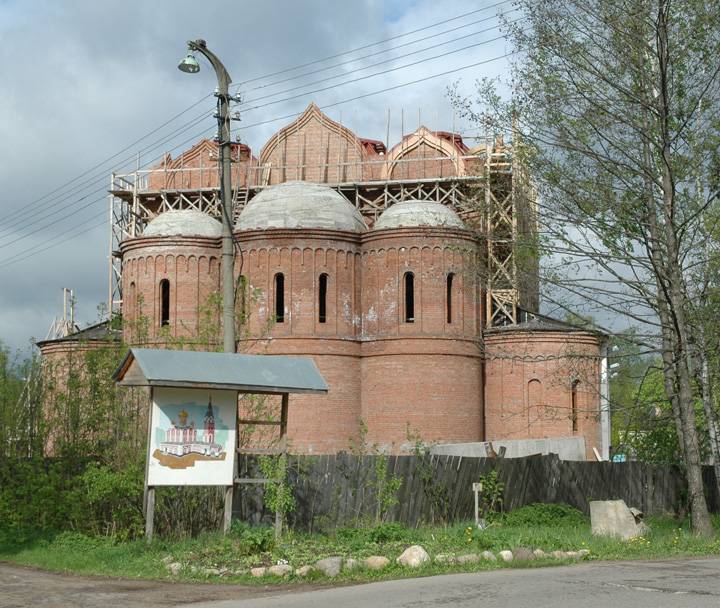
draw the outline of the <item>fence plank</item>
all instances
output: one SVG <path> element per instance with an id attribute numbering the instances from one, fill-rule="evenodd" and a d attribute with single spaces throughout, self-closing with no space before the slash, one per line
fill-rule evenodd
<path id="1" fill-rule="evenodd" d="M 341 454 L 316 456 L 292 456 L 290 476 L 297 507 L 288 519 L 293 526 L 302 529 L 315 529 L 319 526 L 354 526 L 359 523 L 374 521 L 377 505 L 375 466 L 378 458 L 383 458 L 388 468 L 388 479 L 396 474 L 404 480 L 397 493 L 398 504 L 388 510 L 387 519 L 412 526 L 445 518 L 451 522 L 471 519 L 473 508 L 471 483 L 495 469 L 505 486 L 504 505 L 508 511 L 535 502 L 563 502 L 588 513 L 590 500 L 622 498 L 629 506 L 639 507 L 648 515 L 664 514 L 673 510 L 680 504 L 686 486 L 681 470 L 673 467 L 656 467 L 637 462 L 618 463 L 561 461 L 556 455 L 501 459 L 443 456 L 364 456 Z M 264 505 L 262 488 L 245 485 L 237 489 L 236 516 L 254 523 L 269 521 L 270 515 Z M 720 510 L 720 500 L 715 485 L 714 470 L 706 466 L 703 475 L 707 490 L 709 507 L 712 512 Z M 256 456 L 239 454 L 238 475 L 245 478 L 260 477 Z M 422 478 L 425 471 L 431 472 L 431 479 Z M 448 501 L 444 506 L 436 497 L 441 496 Z"/>

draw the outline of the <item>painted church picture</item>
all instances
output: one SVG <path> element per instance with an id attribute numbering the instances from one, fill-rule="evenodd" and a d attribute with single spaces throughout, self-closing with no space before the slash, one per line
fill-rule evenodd
<path id="1" fill-rule="evenodd" d="M 171 420 L 171 426 L 166 432 L 166 440 L 160 443 L 159 449 L 162 454 L 168 454 L 180 457 L 190 454 L 197 454 L 217 458 L 224 455 L 224 449 L 222 445 L 215 442 L 215 418 L 211 398 L 209 398 L 207 409 L 203 419 L 203 429 L 199 432 L 194 420 L 188 421 L 188 412 L 183 408 L 178 414 L 178 422 Z"/>
<path id="2" fill-rule="evenodd" d="M 155 388 L 148 470 L 151 485 L 220 485 L 231 483 L 233 472 L 233 454 L 235 439 L 235 411 L 237 400 L 236 394 L 231 391 Z"/>

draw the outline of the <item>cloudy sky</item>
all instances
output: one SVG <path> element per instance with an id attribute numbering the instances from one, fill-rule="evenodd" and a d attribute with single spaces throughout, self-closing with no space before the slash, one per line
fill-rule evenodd
<path id="1" fill-rule="evenodd" d="M 188 109 L 214 89 L 216 79 L 204 62 L 200 74 L 190 76 L 175 69 L 189 39 L 203 38 L 222 59 L 244 99 L 240 136 L 256 153 L 271 134 L 291 119 L 271 120 L 300 112 L 313 100 L 361 136 L 385 140 L 386 110 L 391 112 L 391 144 L 400 137 L 400 114 L 404 111 L 406 132 L 415 128 L 419 119 L 432 128 L 449 130 L 454 122 L 446 88 L 459 79 L 461 90 L 470 96 L 475 78 L 506 74 L 508 45 L 499 37 L 497 10 L 511 10 L 510 2 L 491 0 L 359 0 L 332 3 L 325 0 L 206 1 L 80 0 L 0 0 L 0 143 L 0 340 L 14 348 L 26 348 L 32 337 L 43 339 L 54 317 L 62 313 L 62 286 L 75 289 L 78 319 L 84 325 L 97 320 L 97 305 L 107 300 L 108 280 L 107 190 L 111 171 L 130 172 L 140 152 L 140 165 L 152 164 L 167 150 L 175 156 L 205 134 L 213 133 L 212 97 Z M 403 84 L 473 64 L 479 65 L 408 86 Z M 457 128 L 469 135 L 478 133 L 458 120 Z M 312 62 L 307 67 L 285 71 Z"/>

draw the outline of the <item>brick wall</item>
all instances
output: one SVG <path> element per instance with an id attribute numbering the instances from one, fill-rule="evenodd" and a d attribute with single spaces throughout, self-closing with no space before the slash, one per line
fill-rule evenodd
<path id="1" fill-rule="evenodd" d="M 593 458 L 592 447 L 601 448 L 599 411 L 600 340 L 595 334 L 577 331 L 527 331 L 505 328 L 485 335 L 485 412 L 486 434 L 488 439 L 507 439 L 584 436 L 588 457 Z"/>
<path id="2" fill-rule="evenodd" d="M 147 343 L 162 343 L 160 282 L 165 279 L 169 282 L 170 297 L 169 324 L 166 329 L 172 336 L 190 338 L 198 336 L 200 325 L 200 309 L 208 306 L 219 291 L 219 268 L 220 246 L 219 239 L 200 237 L 141 237 L 123 242 L 121 248 L 123 255 L 123 295 L 124 339 L 131 344 L 140 341 Z M 147 333 L 142 329 L 143 319 L 147 319 Z"/>

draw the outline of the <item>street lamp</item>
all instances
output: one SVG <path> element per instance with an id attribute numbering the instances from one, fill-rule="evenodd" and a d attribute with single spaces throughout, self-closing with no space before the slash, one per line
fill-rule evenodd
<path id="1" fill-rule="evenodd" d="M 187 56 L 181 61 L 177 68 L 182 71 L 188 73 L 196 73 L 200 71 L 200 67 L 193 53 L 192 52 L 188 52 Z"/>
<path id="2" fill-rule="evenodd" d="M 231 142 L 229 110 L 229 85 L 232 81 L 228 72 L 217 56 L 208 49 L 204 40 L 200 39 L 188 42 L 188 54 L 177 67 L 185 73 L 196 73 L 200 71 L 200 66 L 193 53 L 198 52 L 205 56 L 214 68 L 218 82 L 218 86 L 215 95 L 218 99 L 218 110 L 217 115 L 220 158 L 220 194 L 222 213 L 222 257 L 223 321 L 223 344 L 225 352 L 235 352 L 234 275 L 234 248 L 232 230 L 231 162 L 230 151 Z"/>

